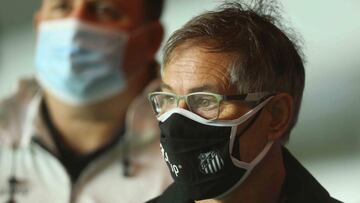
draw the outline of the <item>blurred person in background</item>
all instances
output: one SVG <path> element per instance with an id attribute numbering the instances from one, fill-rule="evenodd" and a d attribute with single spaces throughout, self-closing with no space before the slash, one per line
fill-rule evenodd
<path id="1" fill-rule="evenodd" d="M 37 44 L 35 53 L 36 79 L 21 81 L 17 93 L 0 103 L 0 202 L 80 202 L 100 202 L 104 203 L 125 202 L 139 203 L 159 195 L 171 181 L 170 175 L 163 162 L 159 150 L 158 131 L 157 120 L 153 118 L 150 105 L 146 101 L 147 92 L 157 86 L 154 81 L 157 76 L 157 65 L 154 58 L 163 38 L 163 29 L 160 20 L 164 0 L 43 0 L 41 8 L 35 15 L 35 25 L 37 33 Z"/>
<path id="2" fill-rule="evenodd" d="M 320 184 L 291 154 L 284 146 L 296 122 L 300 108 L 305 80 L 305 73 L 301 51 L 294 37 L 289 37 L 279 21 L 278 5 L 254 0 L 252 4 L 226 3 L 217 10 L 204 13 L 194 18 L 173 34 L 165 45 L 162 74 L 162 92 L 149 93 L 149 99 L 160 123 L 161 135 L 160 141 L 164 158 L 172 175 L 174 182 L 161 196 L 148 202 L 169 203 L 188 203 L 193 202 L 216 203 L 329 203 L 336 202 Z"/>

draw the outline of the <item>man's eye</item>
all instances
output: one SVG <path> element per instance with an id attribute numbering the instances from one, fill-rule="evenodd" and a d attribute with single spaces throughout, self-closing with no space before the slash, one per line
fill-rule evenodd
<path id="1" fill-rule="evenodd" d="M 70 8 L 71 7 L 68 2 L 64 2 L 60 1 L 61 2 L 55 2 L 55 3 L 51 5 L 51 9 L 53 10 L 60 11 L 68 11 Z"/>
<path id="2" fill-rule="evenodd" d="M 198 99 L 196 102 L 197 107 L 209 107 L 211 105 L 211 101 L 207 99 Z"/>
<path id="3" fill-rule="evenodd" d="M 96 5 L 96 15 L 105 19 L 112 20 L 116 20 L 120 19 L 121 15 L 121 13 L 118 8 L 111 5 L 105 4 L 100 4 Z"/>
<path id="4" fill-rule="evenodd" d="M 166 98 L 166 102 L 169 104 L 174 104 L 175 102 L 175 98 L 174 97 L 170 97 L 170 96 Z"/>

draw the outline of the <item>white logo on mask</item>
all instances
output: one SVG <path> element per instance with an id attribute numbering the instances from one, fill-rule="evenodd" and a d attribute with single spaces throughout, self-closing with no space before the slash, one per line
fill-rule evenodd
<path id="1" fill-rule="evenodd" d="M 218 151 L 209 151 L 211 152 L 201 153 L 198 157 L 200 161 L 199 167 L 201 172 L 205 174 L 213 174 L 221 170 L 224 166 L 224 162 Z"/>
<path id="2" fill-rule="evenodd" d="M 160 145 L 161 152 L 166 163 L 170 165 L 169 166 L 171 170 L 171 172 L 175 174 L 175 175 L 177 178 L 180 171 L 180 169 L 183 167 L 180 165 L 176 165 L 171 163 L 168 157 L 167 151 L 166 153 L 165 151 L 161 144 Z"/>

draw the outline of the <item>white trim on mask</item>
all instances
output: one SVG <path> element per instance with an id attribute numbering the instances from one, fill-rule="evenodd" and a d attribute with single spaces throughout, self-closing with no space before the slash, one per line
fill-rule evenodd
<path id="1" fill-rule="evenodd" d="M 273 141 L 271 141 L 267 143 L 262 151 L 249 163 L 243 162 L 238 160 L 230 155 L 234 165 L 239 167 L 240 168 L 246 169 L 246 172 L 238 182 L 225 192 L 222 194 L 214 198 L 216 199 L 221 198 L 226 196 L 239 186 L 239 185 L 245 181 L 248 176 L 249 176 L 256 165 L 266 156 L 268 152 L 271 148 L 273 144 Z"/>

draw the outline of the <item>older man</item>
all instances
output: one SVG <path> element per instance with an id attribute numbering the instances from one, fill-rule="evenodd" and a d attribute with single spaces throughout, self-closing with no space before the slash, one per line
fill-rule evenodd
<path id="1" fill-rule="evenodd" d="M 14 96 L 2 102 L 0 106 L 0 202 L 57 202 L 61 203 L 76 202 L 82 203 L 97 202 L 107 203 L 124 202 L 138 203 L 159 195 L 170 182 L 170 176 L 162 160 L 158 145 L 158 128 L 150 107 L 146 100 L 147 93 L 142 92 L 158 74 L 154 56 L 160 45 L 163 35 L 163 29 L 159 19 L 162 11 L 163 0 L 43 0 L 40 10 L 36 13 L 35 20 L 37 35 L 36 61 L 37 79 L 20 82 L 19 91 Z"/>
<path id="2" fill-rule="evenodd" d="M 165 46 L 164 65 L 162 72 L 162 92 L 150 93 L 149 98 L 160 122 L 161 136 L 161 146 L 164 158 L 175 182 L 159 197 L 150 202 L 170 202 L 174 203 L 197 202 L 237 203 L 314 202 L 337 202 L 328 193 L 311 175 L 283 146 L 296 122 L 300 107 L 303 92 L 305 77 L 303 61 L 297 45 L 275 24 L 276 20 L 265 12 L 275 11 L 271 5 L 257 4 L 248 6 L 235 3 L 223 4 L 219 10 L 207 12 L 194 18 L 172 35 Z"/>

